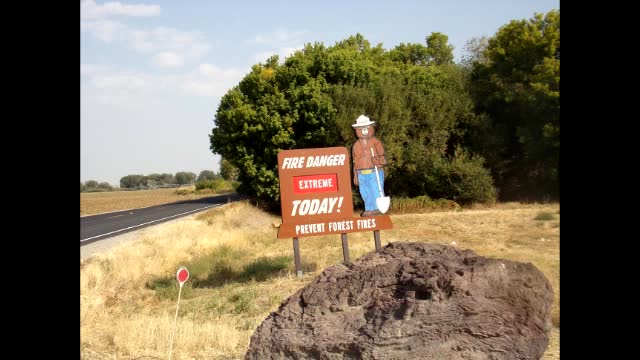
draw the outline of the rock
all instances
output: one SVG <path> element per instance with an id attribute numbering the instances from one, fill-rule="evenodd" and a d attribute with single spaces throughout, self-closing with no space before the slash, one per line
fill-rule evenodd
<path id="1" fill-rule="evenodd" d="M 245 359 L 496 359 L 539 359 L 547 348 L 551 324 L 550 314 L 553 298 L 552 287 L 542 273 L 531 264 L 482 257 L 469 250 L 461 250 L 445 245 L 422 243 L 390 243 L 378 253 L 370 253 L 347 266 L 342 264 L 329 267 L 311 283 L 284 301 L 278 309 L 267 317 L 252 335 Z"/>

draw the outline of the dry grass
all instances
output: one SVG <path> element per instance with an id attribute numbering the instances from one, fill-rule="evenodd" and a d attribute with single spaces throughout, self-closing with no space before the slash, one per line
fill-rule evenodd
<path id="1" fill-rule="evenodd" d="M 174 188 L 145 190 L 80 193 L 80 216 L 92 215 L 101 213 L 145 207 L 180 201 L 187 200 L 191 200 L 214 195 L 216 194 L 208 191 L 195 192 L 195 186 L 184 186 L 186 187 Z M 178 191 L 187 194 L 177 194 Z"/>
<path id="2" fill-rule="evenodd" d="M 276 239 L 277 230 L 272 224 L 280 222 L 280 218 L 260 211 L 245 201 L 210 210 L 174 223 L 155 226 L 137 241 L 115 248 L 106 254 L 81 262 L 81 359 L 107 359 L 166 358 L 177 297 L 176 269 L 181 265 L 188 265 L 192 276 L 183 289 L 173 351 L 173 359 L 242 359 L 254 330 L 283 300 L 308 283 L 323 269 L 342 260 L 340 236 L 305 237 L 300 239 L 301 256 L 305 273 L 301 280 L 294 275 L 293 261 L 284 269 L 261 281 L 232 279 L 226 283 L 206 288 L 192 288 L 192 284 L 206 276 L 197 269 L 210 259 L 224 261 L 232 271 L 239 271 L 258 259 L 276 259 L 284 256 L 292 257 L 292 241 Z M 559 359 L 559 204 L 522 204 L 508 203 L 491 207 L 422 214 L 392 215 L 395 229 L 382 231 L 382 246 L 392 241 L 420 241 L 450 244 L 455 241 L 457 247 L 472 249 L 481 255 L 534 263 L 547 277 L 555 290 L 552 318 L 554 326 L 549 347 L 543 359 Z M 375 249 L 372 233 L 349 233 L 349 248 L 352 261 Z M 150 289 L 149 284 L 160 279 L 170 279 L 173 293 Z M 543 221 L 534 219 L 541 211 L 555 214 L 555 220 Z M 223 259 L 221 248 L 234 256 Z"/>

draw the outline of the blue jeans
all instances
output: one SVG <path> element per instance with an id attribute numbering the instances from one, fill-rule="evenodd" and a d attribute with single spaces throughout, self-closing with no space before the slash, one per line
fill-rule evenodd
<path id="1" fill-rule="evenodd" d="M 379 210 L 375 199 L 382 196 L 378 187 L 378 183 L 376 177 L 375 169 L 364 169 L 362 170 L 357 170 L 357 174 L 359 183 L 359 188 L 361 196 L 365 204 L 365 211 Z M 380 185 L 384 193 L 384 170 L 378 168 L 378 173 L 380 180 Z M 370 172 L 365 174 L 361 172 Z"/>

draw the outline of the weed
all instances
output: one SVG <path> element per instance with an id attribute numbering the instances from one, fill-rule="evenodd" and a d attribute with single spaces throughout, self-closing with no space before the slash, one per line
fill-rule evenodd
<path id="1" fill-rule="evenodd" d="M 534 219 L 535 220 L 537 220 L 546 221 L 555 219 L 555 217 L 553 213 L 549 212 L 539 212 Z"/>

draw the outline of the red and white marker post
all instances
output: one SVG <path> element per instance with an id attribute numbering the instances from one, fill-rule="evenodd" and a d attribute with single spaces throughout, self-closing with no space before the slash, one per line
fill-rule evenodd
<path id="1" fill-rule="evenodd" d="M 175 315 L 173 328 L 171 338 L 170 345 L 169 360 L 171 360 L 171 357 L 173 341 L 177 319 L 179 304 L 181 294 L 181 290 L 184 284 L 189 278 L 189 273 L 186 267 L 180 267 L 177 272 L 176 275 L 177 280 L 180 286 L 178 298 L 177 302 L 177 306 Z"/>
<path id="2" fill-rule="evenodd" d="M 189 277 L 189 273 L 186 267 L 181 267 L 177 272 L 177 273 L 176 277 L 180 285 L 180 288 L 182 288 L 183 284 L 187 281 Z"/>

